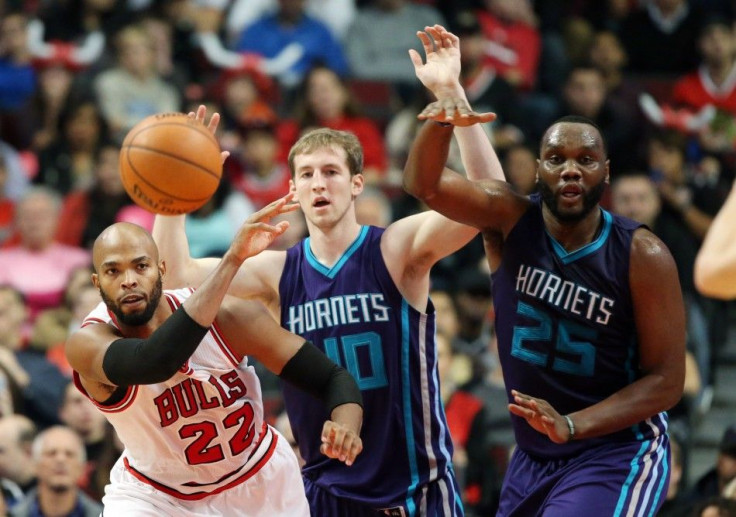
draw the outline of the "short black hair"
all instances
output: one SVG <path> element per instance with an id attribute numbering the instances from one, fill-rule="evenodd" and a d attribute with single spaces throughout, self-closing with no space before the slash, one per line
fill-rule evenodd
<path id="1" fill-rule="evenodd" d="M 605 155 L 608 157 L 608 149 L 606 140 L 602 130 L 594 121 L 586 117 L 579 115 L 566 115 L 559 118 L 549 125 L 544 134 L 546 135 L 550 128 L 555 125 L 562 123 L 586 124 L 596 129 L 600 136 Z M 544 140 L 544 136 L 540 144 L 540 155 Z"/>

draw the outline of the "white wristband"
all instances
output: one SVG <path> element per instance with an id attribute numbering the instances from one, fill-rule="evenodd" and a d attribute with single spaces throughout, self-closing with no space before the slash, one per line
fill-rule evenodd
<path id="1" fill-rule="evenodd" d="M 569 432 L 569 436 L 567 441 L 569 442 L 573 440 L 575 435 L 575 428 L 574 423 L 571 418 L 567 415 L 563 415 L 567 423 Z"/>

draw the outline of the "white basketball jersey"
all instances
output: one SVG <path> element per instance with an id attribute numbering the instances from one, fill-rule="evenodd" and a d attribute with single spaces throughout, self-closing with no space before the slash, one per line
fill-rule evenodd
<path id="1" fill-rule="evenodd" d="M 215 322 L 186 364 L 168 381 L 158 384 L 129 386 L 123 398 L 112 405 L 104 406 L 93 400 L 114 427 L 124 446 L 123 461 L 127 469 L 139 479 L 170 495 L 184 499 L 200 499 L 242 483 L 267 462 L 275 447 L 276 437 L 264 422 L 260 383 L 252 366 L 248 366 L 247 358 L 238 356 L 225 341 Z M 85 318 L 83 325 L 106 324 L 118 327 L 113 315 L 102 302 Z M 164 292 L 164 296 L 174 311 L 192 294 L 191 288 Z M 75 371 L 75 380 L 79 389 L 86 393 Z"/>

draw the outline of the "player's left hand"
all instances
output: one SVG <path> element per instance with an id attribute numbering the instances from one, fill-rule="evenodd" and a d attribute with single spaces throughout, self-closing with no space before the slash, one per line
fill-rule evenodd
<path id="1" fill-rule="evenodd" d="M 216 112 L 212 114 L 208 123 L 205 123 L 207 110 L 205 105 L 200 105 L 196 112 L 192 112 L 188 113 L 188 116 L 206 125 L 210 132 L 214 135 L 219 125 L 221 118 L 220 114 Z M 222 151 L 220 156 L 223 164 L 231 152 L 228 151 Z"/>
<path id="2" fill-rule="evenodd" d="M 510 412 L 525 419 L 537 431 L 548 436 L 551 441 L 559 444 L 568 442 L 569 436 L 569 430 L 566 422 L 563 416 L 558 413 L 547 401 L 524 394 L 512 389 L 512 394 L 515 403 L 511 403 L 507 406 Z"/>
<path id="3" fill-rule="evenodd" d="M 354 462 L 356 457 L 363 450 L 362 441 L 359 435 L 345 426 L 331 420 L 328 420 L 324 423 L 321 437 L 322 443 L 320 447 L 320 452 L 330 458 L 337 459 L 350 467 Z"/>
<path id="4" fill-rule="evenodd" d="M 490 112 L 486 113 L 478 113 L 472 110 L 463 97 L 449 97 L 433 102 L 426 106 L 422 112 L 418 115 L 418 120 L 433 120 L 437 122 L 443 122 L 450 123 L 459 127 L 464 127 L 479 123 L 483 123 L 492 121 L 496 119 L 496 115 Z"/>

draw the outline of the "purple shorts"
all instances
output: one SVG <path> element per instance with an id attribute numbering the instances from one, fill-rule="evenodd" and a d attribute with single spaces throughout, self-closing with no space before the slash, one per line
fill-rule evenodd
<path id="1" fill-rule="evenodd" d="M 453 470 L 448 470 L 442 477 L 426 485 L 417 488 L 413 497 L 401 504 L 391 504 L 374 506 L 357 500 L 335 496 L 307 478 L 303 477 L 306 494 L 312 517 L 376 517 L 380 516 L 401 517 L 412 517 L 422 515 L 437 517 L 463 517 L 464 513 L 455 476 Z"/>
<path id="2" fill-rule="evenodd" d="M 514 452 L 504 479 L 497 517 L 565 517 L 581 515 L 624 517 L 628 515 L 655 516 L 666 497 L 669 478 L 669 437 L 665 434 L 650 440 L 623 442 L 613 442 L 598 446 L 572 458 L 545 460 L 532 457 L 518 449 Z"/>

